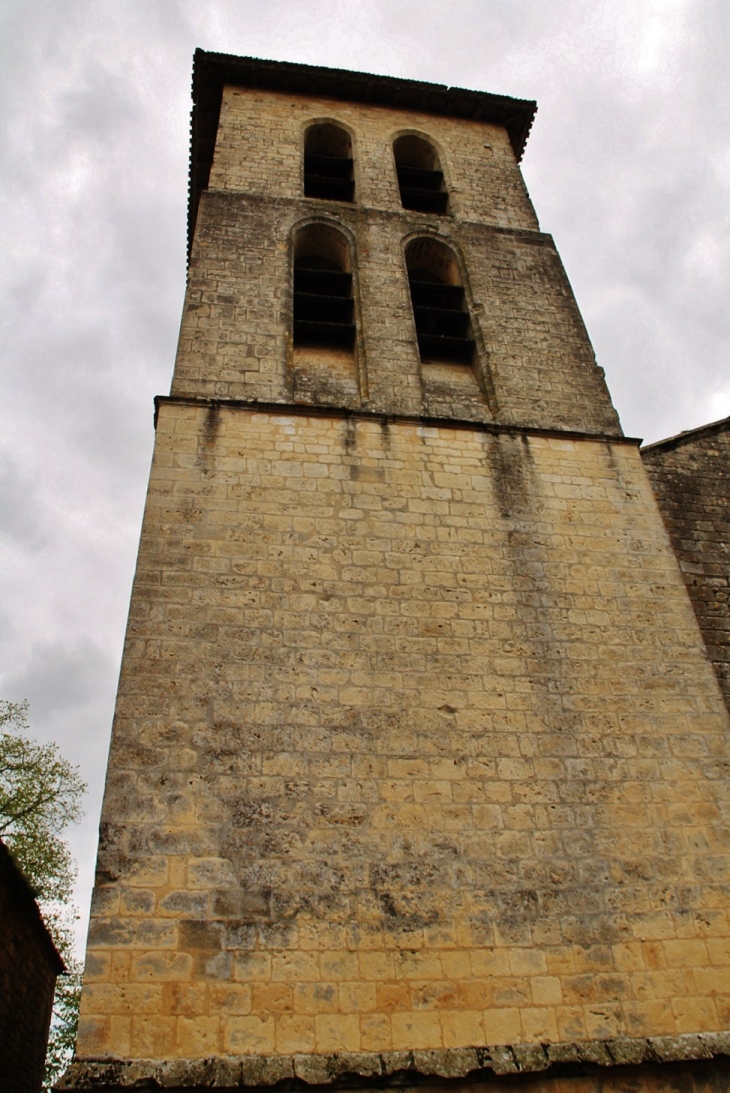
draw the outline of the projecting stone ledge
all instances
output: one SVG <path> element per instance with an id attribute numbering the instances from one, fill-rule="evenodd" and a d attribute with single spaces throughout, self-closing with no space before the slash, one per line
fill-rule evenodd
<path id="1" fill-rule="evenodd" d="M 251 1056 L 174 1061 L 95 1059 L 76 1060 L 56 1088 L 60 1091 L 89 1090 L 165 1089 L 169 1090 L 267 1088 L 283 1083 L 286 1087 L 348 1085 L 378 1086 L 420 1084 L 429 1079 L 487 1079 L 494 1076 L 545 1073 L 575 1073 L 594 1068 L 727 1060 L 730 1065 L 730 1031 L 634 1039 L 628 1038 L 547 1044 L 523 1044 L 473 1048 L 381 1053 L 342 1053 L 330 1055 Z"/>

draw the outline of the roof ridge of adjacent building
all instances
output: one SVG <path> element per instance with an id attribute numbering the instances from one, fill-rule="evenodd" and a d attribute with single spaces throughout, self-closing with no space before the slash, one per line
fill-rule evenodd
<path id="1" fill-rule="evenodd" d="M 674 447 L 695 439 L 714 433 L 718 433 L 730 428 L 730 415 L 728 417 L 687 430 L 644 446 L 641 449 L 642 455 L 657 449 Z"/>

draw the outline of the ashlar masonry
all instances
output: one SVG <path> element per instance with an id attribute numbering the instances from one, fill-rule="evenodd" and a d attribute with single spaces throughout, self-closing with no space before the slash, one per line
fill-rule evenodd
<path id="1" fill-rule="evenodd" d="M 727 1076 L 730 1011 L 727 808 L 728 715 L 635 440 L 624 437 L 553 241 L 540 230 L 518 166 L 534 113 L 534 103 L 415 82 L 198 52 L 195 58 L 189 279 L 171 394 L 157 401 L 156 440 L 111 745 L 77 1055 L 63 1088 L 237 1088 L 244 1086 L 471 1084 L 535 1093 L 718 1090 Z"/>

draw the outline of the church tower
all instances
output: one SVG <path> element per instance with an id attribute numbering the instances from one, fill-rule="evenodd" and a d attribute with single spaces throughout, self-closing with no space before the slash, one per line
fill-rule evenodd
<path id="1" fill-rule="evenodd" d="M 518 167 L 534 114 L 534 103 L 431 84 L 197 52 L 193 80 L 189 279 L 171 394 L 157 400 L 156 443 L 124 654 L 108 770 L 77 1055 L 64 1089 L 121 1089 L 484 1084 L 490 1092 L 571 1093 L 720 1089 L 728 1071 L 730 999 L 727 803 L 728 716 L 634 439 L 624 437 L 552 239 L 540 231 Z"/>

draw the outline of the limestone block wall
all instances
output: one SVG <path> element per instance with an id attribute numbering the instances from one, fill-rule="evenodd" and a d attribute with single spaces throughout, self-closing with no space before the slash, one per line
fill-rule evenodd
<path id="1" fill-rule="evenodd" d="M 357 205 L 400 214 L 401 206 L 392 146 L 398 136 L 415 133 L 427 137 L 438 150 L 454 217 L 516 229 L 537 229 L 537 220 L 507 135 L 502 127 L 476 121 L 331 99 L 227 86 L 224 92 L 209 188 L 246 193 L 272 199 L 297 199 L 303 195 L 303 148 L 306 129 L 315 122 L 334 122 L 349 132 L 352 143 Z M 422 222 L 434 218 L 420 214 Z"/>
<path id="2" fill-rule="evenodd" d="M 710 659 L 715 669 L 727 704 L 730 709 L 730 418 L 726 420 L 653 445 L 643 451 L 642 456 L 699 622 Z"/>
<path id="3" fill-rule="evenodd" d="M 727 715 L 638 453 L 633 444 L 491 431 L 476 424 L 449 427 L 285 407 L 276 412 L 163 401 L 113 732 L 78 1050 L 80 1057 L 168 1058 L 377 1051 L 705 1032 L 727 1027 L 730 1016 L 730 927 L 727 898 Z"/>
<path id="4" fill-rule="evenodd" d="M 375 409 L 393 413 L 424 414 L 620 435 L 618 421 L 552 238 L 537 232 L 511 231 L 448 219 L 438 237 L 453 245 L 462 262 L 463 278 L 477 344 L 474 370 L 480 382 L 465 393 L 458 366 L 446 365 L 436 390 L 430 383 L 429 370 L 419 360 L 403 250 L 406 242 L 424 229 L 424 214 L 393 214 L 339 204 L 334 218 L 331 202 L 304 201 L 276 202 L 235 193 L 209 192 L 201 200 L 172 391 L 176 395 L 231 399 L 309 402 Z M 348 395 L 323 383 L 309 390 L 296 389 L 291 344 L 292 285 L 292 238 L 296 226 L 313 220 L 342 227 L 351 239 L 358 332 L 357 352 L 361 378 L 360 389 Z"/>
<path id="5" fill-rule="evenodd" d="M 486 123 L 282 93 L 225 87 L 209 189 L 201 195 L 172 394 L 197 397 L 305 403 L 583 431 L 620 434 L 618 421 L 552 238 L 541 234 L 505 129 Z M 293 241 L 298 228 L 311 223 L 332 225 L 345 234 L 350 247 L 357 337 L 352 373 L 344 384 L 324 351 L 302 370 L 292 347 L 292 287 Z M 433 237 L 449 245 L 457 258 L 476 344 L 473 365 L 427 365 L 419 359 L 404 253 L 407 243 L 418 236 Z M 332 120 L 350 132 L 356 185 L 354 203 L 304 198 L 303 189 L 304 140 L 308 126 Z M 436 216 L 401 208 L 392 147 L 398 134 L 422 133 L 437 146 L 450 197 L 450 215 Z"/>

